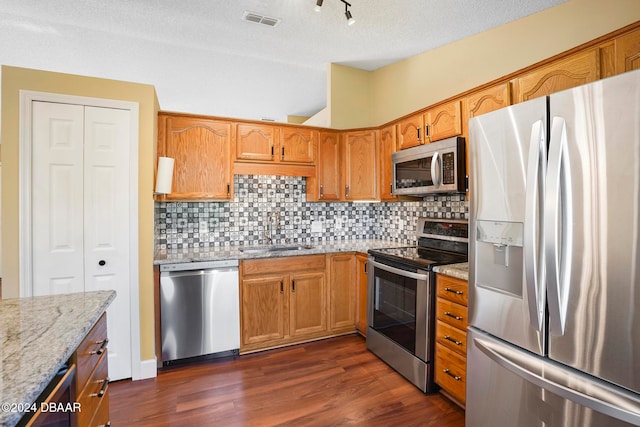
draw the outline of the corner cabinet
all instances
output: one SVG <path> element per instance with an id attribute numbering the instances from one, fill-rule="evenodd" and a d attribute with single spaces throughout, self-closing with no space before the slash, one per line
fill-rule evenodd
<path id="1" fill-rule="evenodd" d="M 352 332 L 355 330 L 356 286 L 356 261 L 354 253 L 335 253 L 327 256 L 327 266 L 330 285 L 329 308 L 329 325 L 331 330 L 335 332 Z"/>
<path id="2" fill-rule="evenodd" d="M 445 393 L 462 406 L 465 406 L 466 392 L 466 354 L 467 342 L 466 329 L 467 325 L 468 281 L 437 273 L 436 278 L 436 334 L 435 357 L 435 381 Z"/>
<path id="3" fill-rule="evenodd" d="M 233 139 L 232 126 L 230 122 L 213 120 L 195 116 L 181 116 L 162 113 L 158 118 L 158 156 L 170 157 L 175 159 L 173 176 L 172 193 L 166 195 L 166 200 L 228 200 L 232 198 L 232 185 L 233 181 L 231 165 L 230 146 Z"/>
<path id="4" fill-rule="evenodd" d="M 362 131 L 351 131 L 343 133 L 343 158 L 344 198 L 347 201 L 362 200 L 376 200 L 379 198 L 378 169 L 379 153 L 378 148 L 378 130 L 364 130 Z"/>

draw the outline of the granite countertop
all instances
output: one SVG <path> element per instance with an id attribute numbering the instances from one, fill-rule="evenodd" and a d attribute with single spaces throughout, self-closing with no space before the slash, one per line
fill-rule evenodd
<path id="1" fill-rule="evenodd" d="M 410 244 L 404 244 L 388 240 L 372 239 L 354 239 L 347 240 L 324 242 L 304 242 L 291 244 L 291 246 L 298 245 L 302 246 L 311 245 L 312 249 L 306 249 L 285 251 L 245 252 L 241 251 L 242 246 L 230 246 L 160 250 L 155 253 L 154 265 L 162 264 L 201 261 L 207 261 L 237 259 L 250 259 L 280 257 L 303 255 L 322 254 L 340 252 L 360 252 L 365 253 L 370 249 L 411 246 Z"/>
<path id="2" fill-rule="evenodd" d="M 434 267 L 433 269 L 435 272 L 447 275 L 468 281 L 468 263 L 460 263 L 456 264 L 444 265 Z"/>
<path id="3" fill-rule="evenodd" d="M 92 292 L 0 300 L 0 404 L 16 404 L 33 403 L 54 377 L 58 370 L 70 357 L 115 297 L 115 291 L 97 291 Z M 24 414 L 19 412 L 6 412 L 4 406 L 0 411 L 0 426 L 14 426 Z"/>

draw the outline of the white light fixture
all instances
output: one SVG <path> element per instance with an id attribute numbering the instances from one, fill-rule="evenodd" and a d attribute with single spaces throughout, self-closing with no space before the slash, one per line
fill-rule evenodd
<path id="1" fill-rule="evenodd" d="M 316 12 L 320 12 L 321 11 L 322 3 L 323 5 L 323 0 L 317 0 L 316 3 L 316 5 L 314 9 Z"/>
<path id="2" fill-rule="evenodd" d="M 171 193 L 172 183 L 174 164 L 174 159 L 167 157 L 158 157 L 158 165 L 156 179 L 155 194 L 167 194 Z"/>

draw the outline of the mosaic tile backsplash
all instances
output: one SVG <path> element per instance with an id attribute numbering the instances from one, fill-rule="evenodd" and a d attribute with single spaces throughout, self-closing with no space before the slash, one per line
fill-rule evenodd
<path id="1" fill-rule="evenodd" d="M 411 244 L 415 242 L 415 225 L 419 215 L 437 218 L 468 219 L 468 204 L 464 194 L 426 196 L 423 201 L 376 203 L 342 203 L 306 202 L 306 180 L 302 177 L 235 175 L 234 180 L 234 202 L 155 202 L 155 240 L 157 249 L 171 249 L 192 247 L 303 243 L 356 239 L 386 239 L 401 243 Z"/>

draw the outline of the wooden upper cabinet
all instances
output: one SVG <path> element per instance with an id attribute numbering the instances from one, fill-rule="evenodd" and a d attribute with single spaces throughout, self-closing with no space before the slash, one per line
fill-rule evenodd
<path id="1" fill-rule="evenodd" d="M 279 145 L 279 130 L 276 126 L 255 124 L 248 124 L 237 124 L 236 135 L 236 160 L 273 161 L 276 159 L 276 145 Z"/>
<path id="2" fill-rule="evenodd" d="M 278 151 L 279 160 L 283 162 L 302 163 L 315 163 L 315 149 L 317 136 L 317 132 L 311 129 L 301 128 L 283 127 L 281 130 L 281 145 Z"/>
<path id="3" fill-rule="evenodd" d="M 344 191 L 345 200 L 374 200 L 378 198 L 378 153 L 377 130 L 367 130 L 365 131 L 355 131 L 347 132 L 343 135 L 344 141 L 343 145 L 344 173 L 345 187 Z"/>
<path id="4" fill-rule="evenodd" d="M 425 131 L 424 140 L 428 142 L 436 141 L 447 138 L 460 135 L 462 134 L 461 100 L 457 99 L 437 106 L 426 111 L 424 115 Z"/>
<path id="5" fill-rule="evenodd" d="M 513 79 L 514 102 L 523 102 L 537 97 L 549 95 L 556 92 L 592 82 L 600 78 L 600 61 L 598 49 L 590 49 L 590 50 L 578 53 L 563 59 L 554 62 L 536 69 L 522 76 Z"/>
<path id="6" fill-rule="evenodd" d="M 511 105 L 511 100 L 510 85 L 506 82 L 473 93 L 467 97 L 467 116 L 470 118 L 484 114 Z"/>
<path id="7" fill-rule="evenodd" d="M 333 132 L 319 132 L 317 168 L 317 200 L 324 201 L 338 201 L 341 197 L 341 161 L 340 138 L 339 133 Z"/>
<path id="8" fill-rule="evenodd" d="M 396 201 L 397 197 L 392 194 L 393 172 L 392 155 L 396 150 L 396 126 L 390 125 L 380 130 L 380 183 L 380 201 Z"/>
<path id="9" fill-rule="evenodd" d="M 402 120 L 396 125 L 397 139 L 397 149 L 399 150 L 408 148 L 423 144 L 424 121 L 424 117 L 422 113 L 420 113 Z"/>
<path id="10" fill-rule="evenodd" d="M 640 30 L 637 30 L 620 37 L 615 42 L 616 60 L 616 71 L 618 74 L 629 71 L 640 69 Z"/>
<path id="11" fill-rule="evenodd" d="M 211 120 L 195 117 L 164 115 L 160 114 L 159 119 L 159 131 L 158 156 L 175 158 L 173 177 L 172 192 L 166 196 L 167 200 L 206 199 L 230 199 L 232 189 L 232 180 L 230 146 L 232 139 L 232 127 L 230 122 Z"/>

